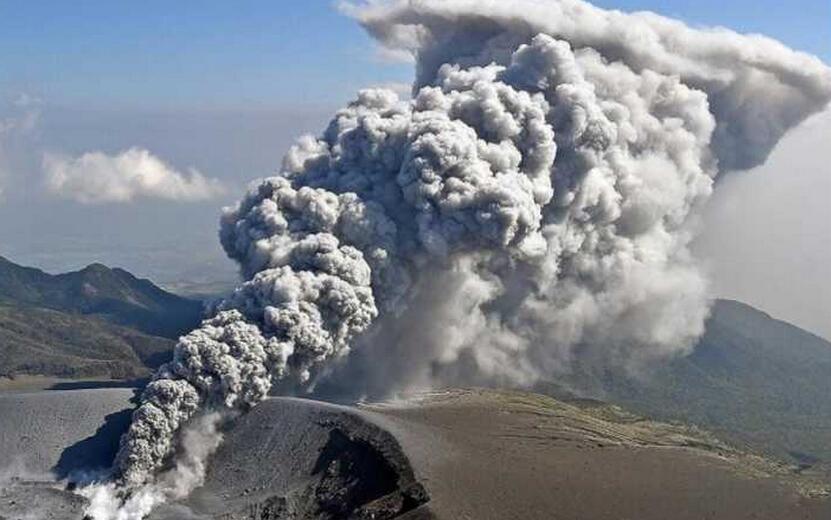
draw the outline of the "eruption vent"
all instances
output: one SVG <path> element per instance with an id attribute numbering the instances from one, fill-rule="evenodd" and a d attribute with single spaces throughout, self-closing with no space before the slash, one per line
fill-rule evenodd
<path id="1" fill-rule="evenodd" d="M 170 453 L 176 432 L 202 408 L 246 409 L 260 402 L 275 385 L 310 385 L 325 378 L 374 392 L 447 382 L 494 380 L 528 383 L 561 370 L 573 356 L 584 355 L 624 364 L 685 352 L 701 332 L 707 312 L 706 283 L 688 252 L 693 211 L 709 196 L 718 173 L 759 164 L 786 130 L 825 106 L 831 96 L 831 73 L 820 61 L 759 36 L 745 37 L 724 30 L 698 31 L 656 15 L 604 11 L 578 1 L 419 1 L 355 7 L 354 16 L 385 45 L 414 52 L 418 62 L 412 100 L 401 100 L 390 90 L 366 90 L 336 115 L 320 138 L 304 137 L 287 153 L 280 175 L 257 183 L 236 208 L 226 210 L 221 223 L 221 245 L 240 265 L 245 281 L 201 327 L 179 340 L 173 361 L 161 369 L 147 388 L 116 460 L 124 484 L 138 485 L 148 481 Z"/>

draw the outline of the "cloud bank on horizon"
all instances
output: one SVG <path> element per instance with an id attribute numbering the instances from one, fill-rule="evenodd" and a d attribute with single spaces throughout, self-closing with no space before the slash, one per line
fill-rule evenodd
<path id="1" fill-rule="evenodd" d="M 187 174 L 176 170 L 147 150 L 134 147 L 111 156 L 101 152 L 90 152 L 74 157 L 52 154 L 44 154 L 43 165 L 48 190 L 55 195 L 85 204 L 128 202 L 138 198 L 154 198 L 185 202 L 211 199 L 224 193 L 225 189 L 218 180 L 206 177 L 192 168 Z"/>
<path id="2" fill-rule="evenodd" d="M 696 211 L 710 195 L 718 174 L 759 164 L 788 129 L 826 106 L 831 98 L 831 71 L 818 60 L 763 37 L 739 35 L 725 30 L 701 31 L 653 14 L 608 12 L 580 1 L 423 1 L 378 2 L 348 9 L 385 46 L 414 53 L 417 73 L 411 101 L 383 89 L 366 90 L 337 113 L 320 137 L 305 136 L 286 154 L 280 175 L 256 183 L 240 203 L 222 216 L 220 237 L 227 254 L 239 263 L 244 281 L 201 327 L 179 340 L 172 362 L 162 367 L 146 389 L 116 458 L 122 485 L 134 490 L 148 483 L 175 446 L 176 433 L 202 410 L 251 408 L 276 388 L 332 383 L 374 395 L 433 385 L 491 382 L 529 384 L 567 369 L 574 356 L 623 367 L 686 352 L 701 332 L 708 310 L 707 281 L 689 253 Z"/>
<path id="3" fill-rule="evenodd" d="M 179 171 L 146 149 L 139 147 L 132 147 L 115 154 L 94 151 L 75 156 L 52 152 L 44 152 L 38 137 L 44 104 L 42 100 L 24 93 L 17 96 L 5 109 L 6 115 L 0 118 L 0 195 L 13 184 L 13 191 L 19 190 L 27 174 L 44 179 L 40 187 L 53 195 L 84 204 L 124 203 L 139 199 L 159 199 L 180 202 L 192 202 L 214 199 L 226 193 L 226 187 L 217 179 L 206 176 L 192 167 L 185 173 Z"/>

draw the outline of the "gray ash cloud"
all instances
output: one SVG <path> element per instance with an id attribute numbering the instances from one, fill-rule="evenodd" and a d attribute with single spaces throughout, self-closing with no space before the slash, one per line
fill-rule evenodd
<path id="1" fill-rule="evenodd" d="M 161 369 L 147 388 L 116 460 L 123 485 L 138 486 L 151 480 L 175 446 L 176 432 L 202 409 L 246 409 L 262 401 L 275 386 L 309 387 L 329 377 L 379 394 L 419 386 L 487 381 L 528 384 L 564 369 L 575 355 L 591 355 L 624 365 L 685 353 L 701 332 L 708 311 L 707 280 L 688 252 L 696 211 L 709 197 L 719 174 L 760 164 L 784 132 L 827 104 L 831 96 L 831 73 L 820 61 L 762 37 L 739 35 L 725 30 L 701 31 L 655 15 L 604 11 L 578 1 L 475 2 L 458 0 L 383 3 L 354 8 L 353 13 L 382 44 L 415 53 L 418 74 L 410 101 L 384 89 L 367 90 L 337 113 L 320 137 L 304 136 L 286 155 L 279 175 L 255 183 L 240 203 L 221 217 L 221 242 L 230 257 L 239 263 L 244 281 L 201 327 L 179 340 L 173 361 Z"/>

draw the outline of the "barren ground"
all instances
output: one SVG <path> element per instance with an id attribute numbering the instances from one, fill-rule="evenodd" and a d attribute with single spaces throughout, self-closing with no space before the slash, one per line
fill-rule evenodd
<path id="1" fill-rule="evenodd" d="M 285 519 L 384 518 L 500 519 L 673 520 L 697 519 L 824 520 L 831 517 L 828 483 L 799 475 L 792 468 L 731 448 L 705 433 L 682 426 L 644 420 L 614 407 L 588 401 L 563 402 L 533 394 L 484 390 L 452 390 L 416 396 L 405 401 L 341 406 L 295 398 L 272 398 L 231 424 L 224 443 L 211 461 L 206 483 L 186 501 L 158 511 L 153 518 Z M 132 394 L 130 389 L 89 389 L 6 394 L 0 396 L 0 460 L 5 468 L 0 486 L 0 519 L 32 518 L 80 520 L 84 502 L 65 489 L 75 470 L 106 465 L 127 422 Z"/>

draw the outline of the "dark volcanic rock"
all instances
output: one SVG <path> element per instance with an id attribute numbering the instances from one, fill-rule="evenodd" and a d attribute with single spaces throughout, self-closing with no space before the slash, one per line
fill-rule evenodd
<path id="1" fill-rule="evenodd" d="M 382 520 L 396 518 L 428 501 L 427 493 L 416 478 L 396 439 L 352 409 L 319 402 L 276 397 L 265 402 L 240 419 L 227 434 L 225 441 L 211 462 L 205 485 L 194 492 L 186 504 L 194 513 L 227 520 L 317 519 L 330 520 L 345 518 Z"/>

